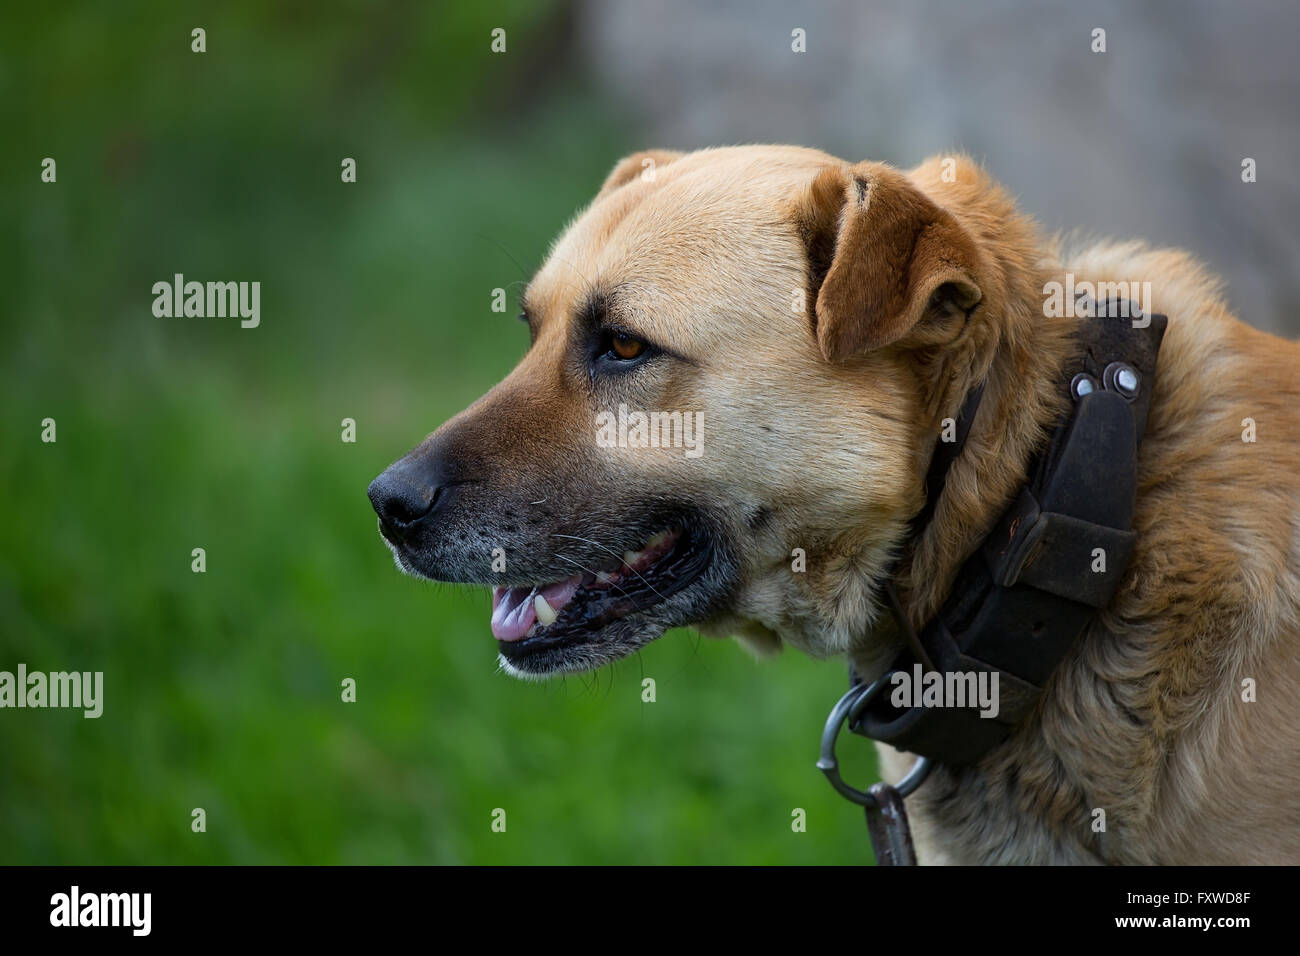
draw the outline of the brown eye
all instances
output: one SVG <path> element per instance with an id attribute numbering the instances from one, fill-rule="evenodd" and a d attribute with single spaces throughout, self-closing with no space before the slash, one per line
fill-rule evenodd
<path id="1" fill-rule="evenodd" d="M 645 343 L 626 335 L 616 332 L 611 334 L 610 341 L 611 349 L 620 359 L 629 360 L 637 358 L 645 350 Z"/>

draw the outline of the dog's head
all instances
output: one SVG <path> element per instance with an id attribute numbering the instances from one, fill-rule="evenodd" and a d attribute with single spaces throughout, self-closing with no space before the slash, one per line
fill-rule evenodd
<path id="1" fill-rule="evenodd" d="M 942 181 L 937 161 L 906 174 L 879 164 L 850 165 L 816 151 L 787 147 L 745 147 L 629 156 L 617 165 L 590 206 L 562 235 L 521 299 L 532 346 L 507 378 L 381 474 L 368 490 L 384 535 L 403 570 L 422 577 L 494 587 L 492 626 L 504 667 L 520 677 L 589 669 L 628 655 L 674 626 L 689 625 L 771 647 L 786 639 L 817 655 L 846 650 L 875 614 L 875 590 L 909 519 L 923 503 L 922 476 L 939 427 L 939 412 L 969 375 L 978 340 L 970 317 L 999 293 L 999 278 L 969 230 L 931 195 Z M 958 189 L 976 190 L 964 165 Z"/>

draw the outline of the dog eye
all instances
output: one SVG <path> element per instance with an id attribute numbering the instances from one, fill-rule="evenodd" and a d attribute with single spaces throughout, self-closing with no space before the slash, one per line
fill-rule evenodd
<path id="1" fill-rule="evenodd" d="M 644 342 L 619 332 L 613 332 L 610 336 L 610 351 L 620 359 L 625 361 L 634 359 L 641 355 L 646 347 Z"/>
<path id="2" fill-rule="evenodd" d="M 614 329 L 606 329 L 601 336 L 596 357 L 616 362 L 630 362 L 644 356 L 649 350 L 648 344 L 642 340 L 620 330 Z"/>

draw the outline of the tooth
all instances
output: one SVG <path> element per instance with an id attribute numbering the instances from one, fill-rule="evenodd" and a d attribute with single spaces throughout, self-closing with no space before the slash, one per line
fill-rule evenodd
<path id="1" fill-rule="evenodd" d="M 619 576 L 616 572 L 597 571 L 595 578 L 595 581 L 602 584 L 607 584 L 612 582 L 618 580 Z"/>
<path id="2" fill-rule="evenodd" d="M 667 541 L 669 537 L 670 532 L 666 530 L 658 533 L 648 541 L 643 551 L 655 547 Z"/>
<path id="3" fill-rule="evenodd" d="M 558 617 L 557 613 L 547 602 L 541 594 L 537 594 L 534 599 L 534 606 L 537 618 L 542 625 L 547 626 L 553 623 Z"/>
<path id="4" fill-rule="evenodd" d="M 640 551 L 635 552 L 629 551 L 624 553 L 623 559 L 625 564 L 632 567 L 642 554 Z"/>

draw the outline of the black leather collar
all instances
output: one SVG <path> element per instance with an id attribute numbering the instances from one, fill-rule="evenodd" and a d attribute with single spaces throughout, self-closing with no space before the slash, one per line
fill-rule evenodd
<path id="1" fill-rule="evenodd" d="M 1133 553 L 1135 533 L 1131 530 L 1136 486 L 1137 454 L 1144 432 L 1166 316 L 1157 314 L 1135 318 L 1128 303 L 1112 300 L 1078 323 L 1079 355 L 1064 370 L 1059 386 L 1070 399 L 1070 413 L 1057 424 L 1047 446 L 1030 462 L 1025 485 L 990 534 L 958 572 L 951 593 L 938 614 L 916 633 L 909 628 L 891 578 L 884 590 L 906 648 L 881 681 L 900 671 L 912 675 L 915 665 L 944 674 L 998 674 L 999 712 L 995 718 L 981 717 L 978 707 L 894 707 L 888 691 L 878 693 L 850 726 L 855 733 L 949 764 L 971 764 L 1002 742 L 1034 709 L 1051 674 L 1117 589 Z M 930 522 L 950 468 L 962 451 L 980 404 L 982 384 L 968 396 L 956 421 L 956 441 L 938 444 L 927 475 L 927 504 L 909 525 L 912 542 Z"/>

